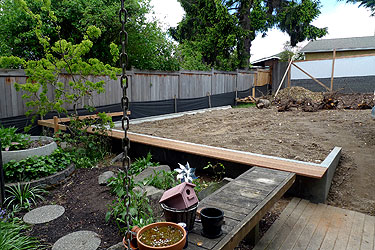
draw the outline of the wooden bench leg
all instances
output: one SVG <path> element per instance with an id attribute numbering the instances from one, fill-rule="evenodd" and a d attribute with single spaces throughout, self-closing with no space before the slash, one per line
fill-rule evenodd
<path id="1" fill-rule="evenodd" d="M 245 241 L 252 245 L 256 245 L 256 244 L 259 240 L 259 221 L 256 225 L 249 233 L 245 238 Z"/>

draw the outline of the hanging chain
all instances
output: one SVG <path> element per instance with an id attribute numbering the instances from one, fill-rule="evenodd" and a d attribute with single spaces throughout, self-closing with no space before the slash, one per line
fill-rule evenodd
<path id="1" fill-rule="evenodd" d="M 125 236 L 130 235 L 130 215 L 129 210 L 130 200 L 129 187 L 131 183 L 131 179 L 129 175 L 130 159 L 128 153 L 130 146 L 130 141 L 127 134 L 129 127 L 129 118 L 127 114 L 129 107 L 129 99 L 127 95 L 128 82 L 128 78 L 126 74 L 126 70 L 128 59 L 128 57 L 125 49 L 127 44 L 128 35 L 125 29 L 125 25 L 127 17 L 127 12 L 124 6 L 124 0 L 121 0 L 121 8 L 119 12 L 119 18 L 121 25 L 120 38 L 121 46 L 120 61 L 122 72 L 120 80 L 120 84 L 122 91 L 121 105 L 123 111 L 122 124 L 122 128 L 124 131 L 124 137 L 122 140 L 123 153 L 122 162 L 122 166 L 125 171 L 125 178 L 124 183 L 126 191 L 124 199 L 126 210 L 125 216 L 124 220 L 126 224 L 126 229 Z M 127 239 L 127 246 L 130 250 L 130 238 L 126 237 Z"/>

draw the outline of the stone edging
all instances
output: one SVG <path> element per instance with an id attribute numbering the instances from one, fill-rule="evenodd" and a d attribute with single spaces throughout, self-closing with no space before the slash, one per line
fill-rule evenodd
<path id="1" fill-rule="evenodd" d="M 8 151 L 2 151 L 2 157 L 3 165 L 11 160 L 14 160 L 19 161 L 28 157 L 38 155 L 36 156 L 50 155 L 53 151 L 57 149 L 57 145 L 53 138 L 45 136 L 30 136 L 30 140 L 35 141 L 42 139 L 42 140 L 46 140 L 50 141 L 50 143 L 39 147 L 20 150 Z"/>
<path id="2" fill-rule="evenodd" d="M 37 186 L 42 186 L 47 187 L 55 185 L 62 181 L 73 173 L 75 169 L 75 165 L 71 164 L 70 166 L 63 170 L 52 175 L 35 180 L 24 182 L 10 183 L 6 183 L 5 186 L 8 187 L 13 187 L 19 184 L 22 186 L 28 184 L 32 187 Z"/>

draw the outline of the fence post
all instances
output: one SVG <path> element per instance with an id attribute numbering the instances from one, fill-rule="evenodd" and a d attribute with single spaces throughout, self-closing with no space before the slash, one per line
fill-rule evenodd
<path id="1" fill-rule="evenodd" d="M 333 91 L 333 86 L 334 74 L 334 70 L 336 55 L 336 49 L 334 49 L 333 53 L 332 66 L 331 81 L 330 90 Z"/>
<path id="2" fill-rule="evenodd" d="M 1 195 L 0 203 L 0 207 L 3 207 L 5 199 L 5 181 L 3 168 L 2 157 L 2 153 L 0 150 L 0 197 Z M 1 140 L 0 138 L 0 149 L 2 149 Z"/>
<path id="3" fill-rule="evenodd" d="M 176 114 L 177 112 L 177 99 L 175 94 L 174 96 L 174 110 Z"/>
<path id="4" fill-rule="evenodd" d="M 207 92 L 208 100 L 208 105 L 210 109 L 212 107 L 211 102 L 211 97 L 210 92 Z"/>
<path id="5" fill-rule="evenodd" d="M 210 90 L 212 94 L 213 90 L 213 85 L 217 83 L 215 82 L 214 81 L 214 68 L 211 68 L 211 90 Z"/>

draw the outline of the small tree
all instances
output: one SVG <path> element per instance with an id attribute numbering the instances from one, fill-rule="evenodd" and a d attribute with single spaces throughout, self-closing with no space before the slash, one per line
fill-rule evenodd
<path id="1" fill-rule="evenodd" d="M 28 7 L 24 0 L 15 0 L 25 12 L 32 17 L 36 24 L 34 30 L 39 42 L 43 47 L 45 55 L 43 59 L 26 61 L 22 59 L 14 57 L 1 58 L 0 62 L 6 65 L 19 64 L 23 67 L 28 78 L 25 84 L 15 84 L 16 90 L 23 90 L 25 93 L 22 97 L 28 100 L 26 104 L 29 109 L 26 114 L 32 116 L 33 123 L 38 115 L 44 117 L 48 112 L 55 111 L 59 114 L 64 113 L 68 113 L 67 108 L 67 104 L 73 104 L 73 114 L 77 115 L 78 104 L 82 103 L 83 98 L 92 96 L 95 93 L 101 93 L 105 91 L 104 86 L 106 81 L 102 80 L 89 80 L 89 76 L 108 76 L 112 79 L 117 79 L 116 76 L 117 69 L 94 58 L 85 59 L 82 57 L 89 52 L 93 45 L 93 40 L 98 38 L 101 34 L 100 29 L 94 26 L 89 26 L 83 40 L 77 44 L 60 39 L 52 45 L 50 43 L 50 38 L 42 32 L 42 23 L 41 16 L 32 12 Z M 41 10 L 47 12 L 51 23 L 56 25 L 56 30 L 59 36 L 61 28 L 56 23 L 56 17 L 50 8 L 50 0 L 44 0 Z M 67 74 L 69 79 L 67 84 L 61 81 L 61 74 Z M 93 111 L 93 107 L 86 105 L 87 110 Z"/>

